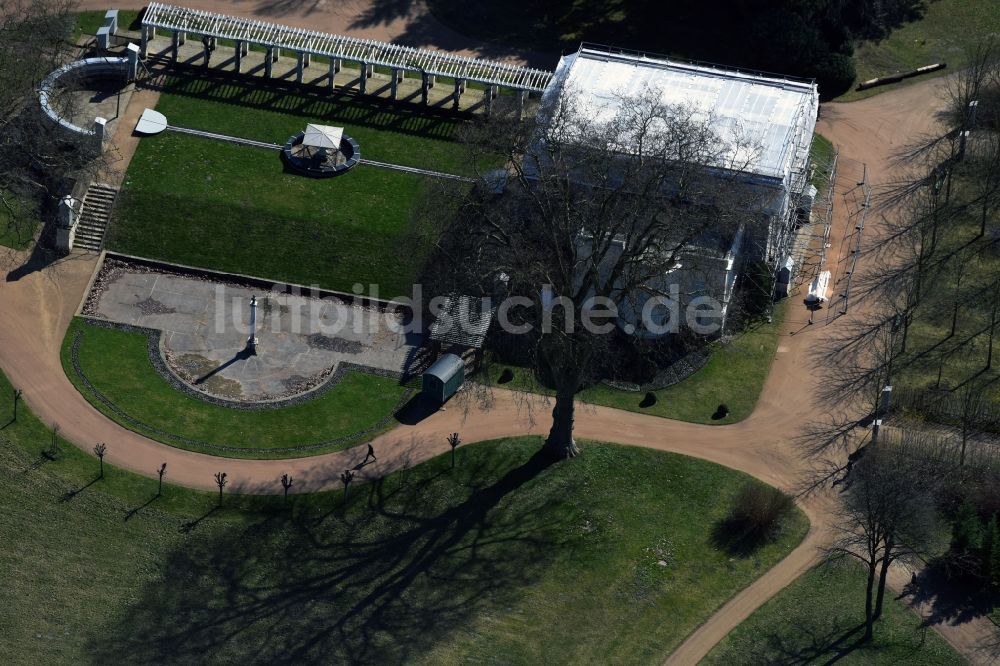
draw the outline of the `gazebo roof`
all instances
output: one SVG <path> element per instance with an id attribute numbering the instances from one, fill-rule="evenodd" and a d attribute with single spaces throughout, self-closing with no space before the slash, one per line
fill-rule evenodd
<path id="1" fill-rule="evenodd" d="M 307 124 L 302 143 L 303 146 L 319 148 L 339 149 L 342 140 L 343 132 L 343 128 L 324 125 Z"/>

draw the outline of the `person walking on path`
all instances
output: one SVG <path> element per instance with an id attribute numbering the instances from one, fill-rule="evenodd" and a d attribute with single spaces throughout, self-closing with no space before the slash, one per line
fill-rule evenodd
<path id="1" fill-rule="evenodd" d="M 369 459 L 373 462 L 378 461 L 374 453 L 373 445 L 369 442 L 366 456 L 361 465 L 368 464 Z"/>

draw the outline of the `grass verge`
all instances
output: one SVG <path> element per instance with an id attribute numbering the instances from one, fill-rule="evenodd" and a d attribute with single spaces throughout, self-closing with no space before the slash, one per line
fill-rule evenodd
<path id="1" fill-rule="evenodd" d="M 858 81 L 912 70 L 918 67 L 945 61 L 949 66 L 938 75 L 962 69 L 968 62 L 966 52 L 980 39 L 992 33 L 1000 32 L 1000 4 L 978 0 L 936 0 L 922 4 L 922 15 L 920 19 L 903 25 L 892 31 L 885 39 L 861 42 L 856 48 L 854 57 Z M 852 101 L 895 89 L 928 78 L 924 76 L 864 91 L 852 90 L 837 98 L 837 101 Z"/>
<path id="2" fill-rule="evenodd" d="M 717 645 L 702 663 L 708 666 L 715 664 L 811 664 L 815 663 L 939 665 L 967 663 L 941 637 L 928 627 L 922 627 L 920 618 L 900 602 L 888 596 L 882 619 L 876 624 L 873 642 L 859 646 L 856 640 L 863 635 L 865 574 L 855 563 L 846 561 L 817 566 L 806 573 L 756 611 Z"/>
<path id="3" fill-rule="evenodd" d="M 837 153 L 836 149 L 830 140 L 818 133 L 814 133 L 810 149 L 810 161 L 813 168 L 811 183 L 819 192 L 819 196 L 823 196 L 829 181 L 833 165 L 833 161 Z"/>
<path id="4" fill-rule="evenodd" d="M 77 388 L 95 408 L 125 427 L 172 446 L 228 457 L 245 458 L 282 458 L 310 455 L 347 448 L 374 434 L 350 436 L 370 428 L 392 413 L 405 391 L 396 380 L 359 373 L 350 373 L 334 388 L 313 400 L 281 409 L 250 411 L 221 407 L 186 395 L 173 388 L 148 362 L 146 335 L 90 326 L 76 319 L 68 330 L 61 353 L 64 371 Z M 78 357 L 81 368 L 94 387 L 126 414 L 144 425 L 123 418 L 98 399 L 84 384 L 72 365 L 70 356 L 72 343 L 78 332 L 82 334 Z M 273 450 L 328 441 L 349 436 L 346 441 L 302 451 Z M 238 449 L 224 451 L 166 436 L 153 428 L 181 437 Z"/>

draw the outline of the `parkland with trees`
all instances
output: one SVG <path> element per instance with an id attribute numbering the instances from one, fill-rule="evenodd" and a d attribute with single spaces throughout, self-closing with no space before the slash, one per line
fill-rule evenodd
<path id="1" fill-rule="evenodd" d="M 818 353 L 827 375 L 823 398 L 844 408 L 844 417 L 811 429 L 803 440 L 817 465 L 817 478 L 845 488 L 844 538 L 835 551 L 860 558 L 868 569 L 866 637 L 871 636 L 887 562 L 898 556 L 921 554 L 930 559 L 925 579 L 945 578 L 960 604 L 996 607 L 993 536 L 994 517 L 1000 510 L 1000 482 L 996 464 L 1000 456 L 1000 379 L 995 358 L 1000 307 L 1000 140 L 1000 42 L 989 36 L 966 57 L 972 66 L 948 80 L 941 130 L 902 149 L 896 159 L 904 178 L 888 185 L 881 194 L 881 235 L 867 242 L 865 273 L 857 277 L 866 305 L 866 314 L 839 328 Z M 932 528 L 935 514 L 951 525 L 951 546 L 941 543 L 941 529 Z"/>

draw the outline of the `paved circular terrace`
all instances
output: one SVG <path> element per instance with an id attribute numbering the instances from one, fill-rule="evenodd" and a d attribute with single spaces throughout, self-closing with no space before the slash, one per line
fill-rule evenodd
<path id="1" fill-rule="evenodd" d="M 419 337 L 402 334 L 399 315 L 376 308 L 356 306 L 337 298 L 277 293 L 230 283 L 127 264 L 109 259 L 95 283 L 83 313 L 123 326 L 159 331 L 159 351 L 167 369 L 189 388 L 218 399 L 243 403 L 281 401 L 303 396 L 337 379 L 336 368 L 341 364 L 351 364 L 377 374 L 398 375 L 412 356 Z M 251 295 L 257 297 L 257 345 L 255 354 L 248 349 Z"/>

